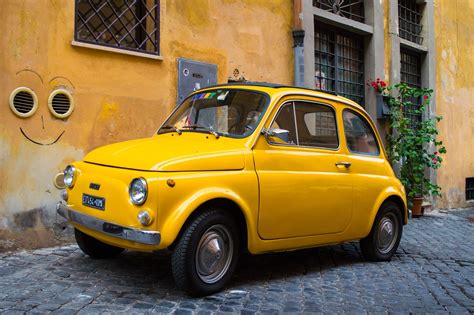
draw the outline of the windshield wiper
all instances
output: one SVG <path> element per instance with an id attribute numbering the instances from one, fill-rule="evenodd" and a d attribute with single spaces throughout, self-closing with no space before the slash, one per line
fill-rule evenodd
<path id="1" fill-rule="evenodd" d="M 185 129 L 198 129 L 196 128 L 208 129 L 207 127 L 197 124 L 192 124 L 190 125 L 185 125 L 180 128 Z"/>
<path id="2" fill-rule="evenodd" d="M 221 136 L 218 133 L 212 130 L 212 127 L 207 127 L 197 124 L 193 124 L 189 125 L 185 125 L 180 128 L 185 129 L 199 129 L 197 128 L 203 129 L 207 131 L 211 134 L 215 136 L 216 140 L 217 139 Z"/>
<path id="3" fill-rule="evenodd" d="M 178 135 L 181 135 L 182 133 L 182 131 L 176 127 L 174 126 L 168 125 L 164 125 L 166 126 L 162 126 L 160 129 L 160 130 L 163 129 L 172 130 L 178 133 Z"/>

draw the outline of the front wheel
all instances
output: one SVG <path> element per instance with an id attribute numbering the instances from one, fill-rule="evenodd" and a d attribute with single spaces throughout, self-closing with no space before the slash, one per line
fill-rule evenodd
<path id="1" fill-rule="evenodd" d="M 216 292 L 223 288 L 232 276 L 236 268 L 240 246 L 239 230 L 233 217 L 218 209 L 209 209 L 200 214 L 188 225 L 180 236 L 172 255 L 172 270 L 175 281 L 179 288 L 194 296 L 207 295 Z"/>
<path id="2" fill-rule="evenodd" d="M 374 221 L 370 234 L 365 238 L 360 240 L 360 246 L 362 254 L 366 259 L 373 261 L 389 261 L 397 250 L 401 239 L 403 226 L 401 212 L 398 205 L 392 202 L 386 202 L 381 207 Z"/>
<path id="3" fill-rule="evenodd" d="M 119 247 L 113 246 L 102 242 L 84 233 L 77 229 L 74 229 L 75 238 L 78 245 L 81 250 L 86 254 L 92 258 L 97 259 L 113 258 L 118 255 L 124 251 L 124 249 Z"/>

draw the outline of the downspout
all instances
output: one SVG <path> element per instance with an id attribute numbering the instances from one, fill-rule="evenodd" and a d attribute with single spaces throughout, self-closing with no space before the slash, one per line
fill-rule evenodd
<path id="1" fill-rule="evenodd" d="M 292 32 L 293 36 L 294 43 L 293 47 L 294 55 L 294 85 L 300 87 L 305 87 L 304 80 L 304 40 L 305 32 L 303 28 L 302 0 L 294 0 L 294 27 Z"/>

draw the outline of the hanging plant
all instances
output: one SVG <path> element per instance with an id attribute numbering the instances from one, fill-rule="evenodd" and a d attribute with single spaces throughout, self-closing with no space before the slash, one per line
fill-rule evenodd
<path id="1" fill-rule="evenodd" d="M 376 91 L 387 97 L 390 110 L 388 120 L 392 131 L 387 137 L 387 152 L 392 165 L 396 164 L 400 166 L 398 176 L 405 187 L 410 204 L 415 197 L 440 196 L 441 187 L 431 181 L 427 174 L 429 169 L 439 169 L 443 160 L 442 155 L 446 153 L 446 149 L 441 141 L 437 140 L 438 131 L 437 123 L 441 121 L 442 116 L 429 117 L 425 114 L 429 105 L 434 90 L 429 89 L 409 87 L 405 82 L 389 86 L 383 81 L 378 79 L 369 83 Z"/>

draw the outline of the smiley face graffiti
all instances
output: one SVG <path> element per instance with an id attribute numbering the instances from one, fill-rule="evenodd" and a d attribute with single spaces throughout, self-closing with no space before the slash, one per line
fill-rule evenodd
<path id="1" fill-rule="evenodd" d="M 45 134 L 46 126 L 45 118 L 51 117 L 53 121 L 61 121 L 65 122 L 74 110 L 74 100 L 72 93 L 74 86 L 67 78 L 56 76 L 51 79 L 47 84 L 53 88 L 47 100 L 47 109 L 51 115 L 46 115 L 44 106 L 41 99 L 37 95 L 34 89 L 26 86 L 22 86 L 14 89 L 10 94 L 9 103 L 11 111 L 19 118 L 26 119 L 34 116 L 40 108 L 40 132 L 37 133 Z M 19 126 L 19 129 L 21 134 L 28 140 L 36 145 L 47 146 L 57 143 L 65 133 L 65 129 L 59 131 L 54 135 L 47 135 L 48 140 L 42 140 L 35 137 L 31 136 L 31 132 L 26 131 L 27 126 Z M 28 74 L 36 77 L 44 85 L 43 78 L 35 71 L 28 69 L 24 69 L 16 73 L 18 75 L 24 75 Z M 37 124 L 32 130 L 38 130 Z"/>

